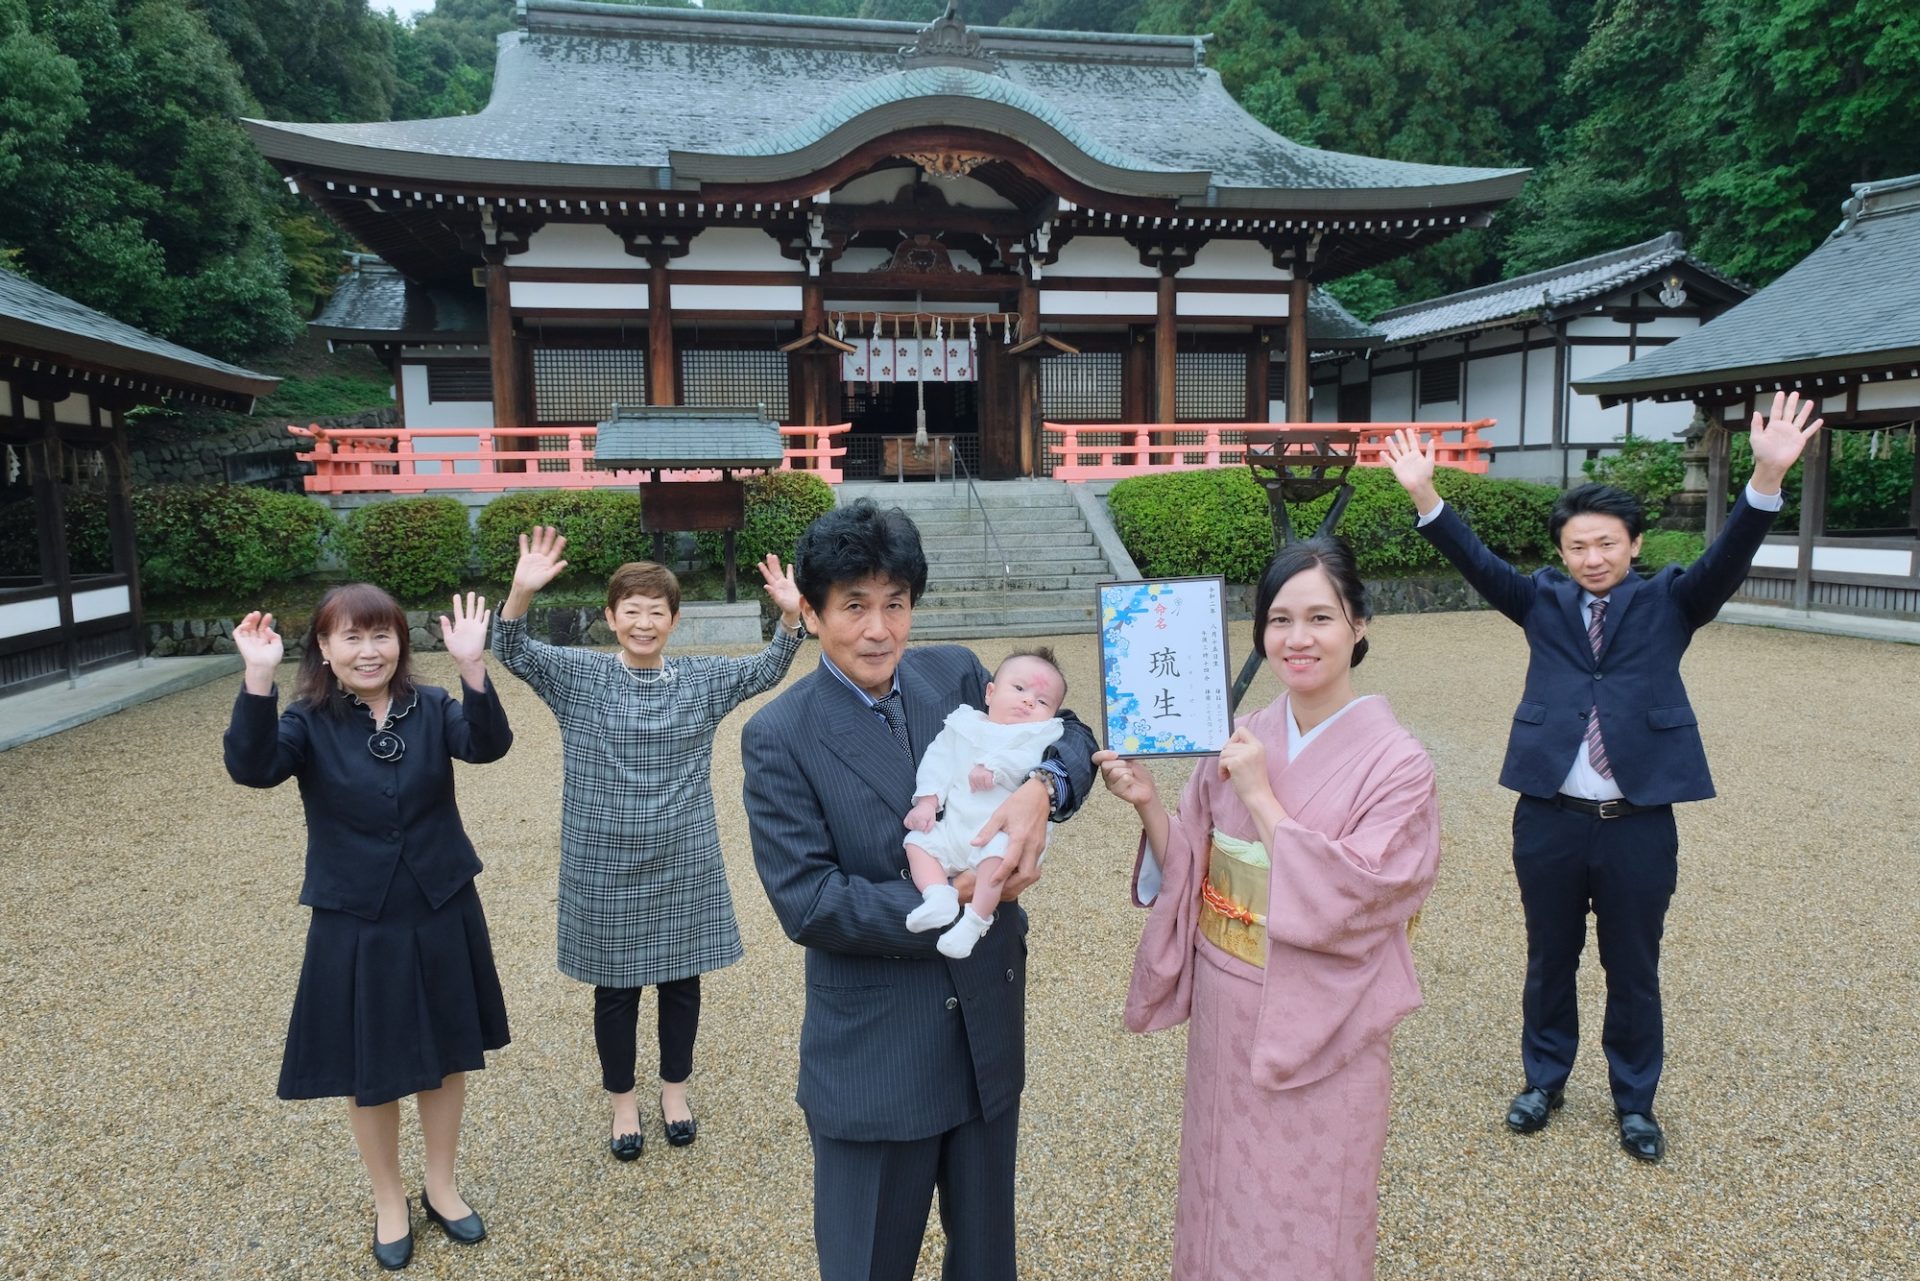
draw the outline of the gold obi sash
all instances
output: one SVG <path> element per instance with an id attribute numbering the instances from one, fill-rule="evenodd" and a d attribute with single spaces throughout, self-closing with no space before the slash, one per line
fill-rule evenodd
<path id="1" fill-rule="evenodd" d="M 1270 861 L 1263 844 L 1232 838 L 1216 830 L 1209 847 L 1209 870 L 1201 888 L 1198 923 L 1201 935 L 1224 952 L 1257 967 L 1264 968 L 1267 954 L 1266 916 L 1264 909 L 1268 902 Z"/>

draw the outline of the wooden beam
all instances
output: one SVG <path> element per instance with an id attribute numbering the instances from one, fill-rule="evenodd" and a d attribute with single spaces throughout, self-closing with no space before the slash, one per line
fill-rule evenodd
<path id="1" fill-rule="evenodd" d="M 1287 321 L 1287 421 L 1294 423 L 1306 423 L 1312 420 L 1310 397 L 1310 358 L 1307 337 L 1308 291 L 1310 286 L 1301 257 L 1296 256 L 1289 288 L 1289 307 Z"/>
<path id="2" fill-rule="evenodd" d="M 667 255 L 658 254 L 650 256 L 647 383 L 650 403 L 654 405 L 675 405 L 680 403 L 677 352 L 673 323 L 670 282 Z"/>
<path id="3" fill-rule="evenodd" d="M 1246 391 L 1246 421 L 1265 423 L 1268 419 L 1268 388 L 1271 352 L 1267 334 L 1257 327 L 1251 333 L 1248 349 Z"/>

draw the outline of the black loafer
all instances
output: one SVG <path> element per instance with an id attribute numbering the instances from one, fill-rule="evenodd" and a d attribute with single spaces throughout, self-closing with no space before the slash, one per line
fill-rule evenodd
<path id="1" fill-rule="evenodd" d="M 1663 1159 L 1666 1145 L 1663 1130 L 1651 1113 L 1621 1112 L 1618 1117 L 1621 1148 L 1631 1156 L 1643 1162 L 1658 1163 Z"/>
<path id="2" fill-rule="evenodd" d="M 640 1157 L 644 1144 L 644 1136 L 638 1132 L 620 1135 L 609 1140 L 609 1149 L 614 1157 L 623 1162 L 632 1162 Z"/>
<path id="3" fill-rule="evenodd" d="M 1539 1087 L 1529 1087 L 1512 1100 L 1505 1118 L 1507 1126 L 1516 1133 L 1534 1133 L 1546 1127 L 1552 1111 L 1560 1109 L 1564 1102 L 1564 1090 L 1548 1091 Z"/>
<path id="4" fill-rule="evenodd" d="M 666 1121 L 663 1116 L 663 1125 L 667 1141 L 671 1146 L 684 1147 L 692 1144 L 697 1136 L 698 1125 L 697 1118 L 684 1121 Z"/>
<path id="5" fill-rule="evenodd" d="M 406 1235 L 395 1242 L 382 1243 L 378 1236 L 378 1222 L 377 1215 L 373 1234 L 372 1253 L 377 1264 L 384 1270 L 392 1271 L 406 1268 L 412 1258 L 414 1243 L 414 1236 L 410 1226 Z"/>
<path id="6" fill-rule="evenodd" d="M 421 1201 L 424 1212 L 429 1221 L 439 1225 L 448 1237 L 456 1243 L 468 1245 L 477 1243 L 485 1238 L 486 1232 L 481 1216 L 476 1212 L 471 1212 L 466 1216 L 457 1220 L 449 1220 L 434 1209 L 423 1188 Z"/>

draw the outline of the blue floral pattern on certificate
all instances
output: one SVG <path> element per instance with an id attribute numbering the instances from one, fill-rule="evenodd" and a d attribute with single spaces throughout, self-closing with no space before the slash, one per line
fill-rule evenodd
<path id="1" fill-rule="evenodd" d="M 1232 728 L 1226 705 L 1222 583 L 1216 579 L 1103 584 L 1100 594 L 1103 681 L 1106 705 L 1105 744 L 1126 755 L 1201 754 L 1217 751 Z"/>

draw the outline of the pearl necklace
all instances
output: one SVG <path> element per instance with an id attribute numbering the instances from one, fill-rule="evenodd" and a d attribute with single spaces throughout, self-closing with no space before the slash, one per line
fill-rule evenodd
<path id="1" fill-rule="evenodd" d="M 639 684 L 647 686 L 664 683 L 669 683 L 675 678 L 671 667 L 663 661 L 662 667 L 648 674 L 649 669 L 635 668 L 622 662 L 620 666 Z"/>

